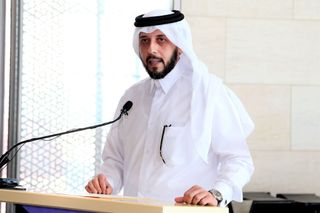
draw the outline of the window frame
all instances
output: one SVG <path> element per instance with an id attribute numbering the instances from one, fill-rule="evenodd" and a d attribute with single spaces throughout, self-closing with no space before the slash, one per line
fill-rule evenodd
<path id="1" fill-rule="evenodd" d="M 1 134 L 0 142 L 1 146 L 0 147 L 0 153 L 3 153 L 4 138 L 3 137 L 4 129 L 3 131 L 4 123 L 4 95 L 5 81 L 4 79 L 5 67 L 4 63 L 5 59 L 5 26 L 5 17 L 6 11 L 5 6 L 6 8 L 6 2 L 1 0 L 0 5 L 0 53 L 0 136 Z"/>

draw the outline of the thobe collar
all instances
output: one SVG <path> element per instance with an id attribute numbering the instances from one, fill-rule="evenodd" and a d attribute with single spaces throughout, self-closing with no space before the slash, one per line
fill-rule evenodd
<path id="1" fill-rule="evenodd" d="M 179 61 L 171 72 L 166 75 L 165 78 L 156 80 L 157 79 L 151 79 L 151 86 L 150 91 L 152 91 L 155 89 L 160 89 L 166 94 L 183 74 L 183 69 L 181 69 L 180 60 Z"/>

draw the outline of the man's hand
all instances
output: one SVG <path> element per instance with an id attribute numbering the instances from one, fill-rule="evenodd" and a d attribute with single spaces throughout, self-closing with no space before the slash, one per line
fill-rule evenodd
<path id="1" fill-rule="evenodd" d="M 102 174 L 99 174 L 90 181 L 88 183 L 85 187 L 86 191 L 90 193 L 101 194 L 111 194 L 113 190 L 113 189 L 107 180 L 106 176 Z"/>
<path id="2" fill-rule="evenodd" d="M 194 185 L 188 190 L 184 193 L 183 197 L 176 197 L 175 200 L 178 203 L 185 203 L 194 205 L 198 205 L 205 206 L 205 205 L 212 206 L 216 206 L 218 205 L 218 201 L 214 198 L 212 194 L 206 190 L 200 187 L 201 186 Z"/>

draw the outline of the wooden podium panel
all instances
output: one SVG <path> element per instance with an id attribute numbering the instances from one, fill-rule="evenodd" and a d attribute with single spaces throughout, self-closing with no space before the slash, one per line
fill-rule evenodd
<path id="1" fill-rule="evenodd" d="M 202 206 L 180 205 L 176 205 L 173 203 L 166 203 L 150 199 L 129 197 L 113 196 L 103 195 L 105 196 L 85 195 L 70 195 L 47 193 L 38 193 L 34 192 L 0 189 L 0 201 L 18 204 L 54 208 L 58 208 L 72 210 L 87 211 L 103 213 L 179 213 L 228 213 L 228 208 Z"/>

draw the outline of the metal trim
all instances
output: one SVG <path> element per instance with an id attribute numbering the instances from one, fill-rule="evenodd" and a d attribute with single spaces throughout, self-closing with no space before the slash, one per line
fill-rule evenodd
<path id="1" fill-rule="evenodd" d="M 180 10 L 181 12 L 181 0 L 173 0 L 173 9 L 176 10 Z"/>
<path id="2" fill-rule="evenodd" d="M 4 130 L 3 132 L 4 116 L 3 118 L 4 112 L 4 93 L 5 85 L 4 87 L 5 79 L 5 74 L 4 76 L 5 70 L 5 32 L 6 24 L 5 26 L 6 21 L 5 17 L 6 13 L 6 1 L 1 1 L 0 4 L 0 15 L 1 13 L 0 20 L 0 154 L 4 153 L 3 152 L 3 136 Z"/>
<path id="3" fill-rule="evenodd" d="M 10 64 L 9 87 L 9 96 L 8 129 L 8 147 L 11 147 L 18 142 L 19 138 L 19 129 L 18 129 L 20 121 L 20 69 L 21 59 L 20 61 L 21 25 L 21 0 L 15 0 L 11 2 L 11 30 L 10 35 L 11 39 L 10 46 Z M 17 178 L 17 160 L 15 157 L 7 167 L 8 171 L 7 173 L 9 178 Z"/>

